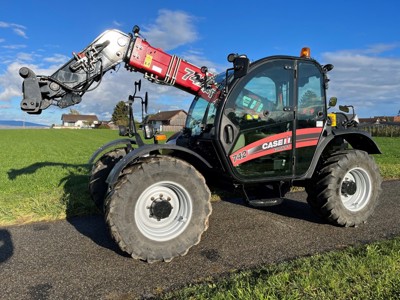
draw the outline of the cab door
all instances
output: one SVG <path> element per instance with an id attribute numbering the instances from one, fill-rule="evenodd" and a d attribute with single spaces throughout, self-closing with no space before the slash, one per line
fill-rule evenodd
<path id="1" fill-rule="evenodd" d="M 236 83 L 228 96 L 223 112 L 220 134 L 220 141 L 227 157 L 232 171 L 239 178 L 245 180 L 261 180 L 273 177 L 291 177 L 293 173 L 293 156 L 295 103 L 294 74 L 295 61 L 291 59 L 277 59 L 260 61 L 250 69 L 247 75 L 242 78 Z"/>
<path id="2" fill-rule="evenodd" d="M 327 118 L 326 98 L 324 84 L 324 77 L 320 66 L 312 61 L 305 60 L 298 62 L 297 71 L 297 108 L 296 133 L 295 172 L 297 177 L 304 174 L 308 169 L 312 161 Z"/>

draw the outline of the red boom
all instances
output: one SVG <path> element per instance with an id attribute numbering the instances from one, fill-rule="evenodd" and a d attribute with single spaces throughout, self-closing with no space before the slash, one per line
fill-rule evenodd
<path id="1" fill-rule="evenodd" d="M 137 36 L 128 63 L 128 64 L 137 71 L 144 73 L 146 78 L 154 81 L 158 83 L 162 83 L 175 86 L 192 94 L 198 94 L 201 87 L 200 79 L 204 77 L 200 68 L 176 56 L 166 53 L 160 49 L 153 47 L 146 41 Z M 207 76 L 214 76 L 208 73 Z"/>

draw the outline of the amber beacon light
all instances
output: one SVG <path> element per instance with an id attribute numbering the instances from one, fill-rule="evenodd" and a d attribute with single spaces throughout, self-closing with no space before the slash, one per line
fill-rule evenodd
<path id="1" fill-rule="evenodd" d="M 308 47 L 304 47 L 301 49 L 300 56 L 300 57 L 309 58 L 310 58 L 310 48 Z"/>

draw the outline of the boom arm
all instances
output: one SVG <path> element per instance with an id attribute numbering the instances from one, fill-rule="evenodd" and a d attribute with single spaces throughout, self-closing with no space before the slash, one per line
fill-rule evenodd
<path id="1" fill-rule="evenodd" d="M 108 30 L 103 33 L 81 52 L 77 54 L 73 53 L 73 57 L 63 66 L 50 76 L 37 75 L 27 67 L 23 67 L 19 70 L 20 76 L 24 78 L 22 87 L 23 97 L 20 108 L 30 114 L 39 114 L 51 105 L 56 105 L 63 108 L 80 103 L 82 97 L 85 93 L 94 89 L 101 82 L 103 74 L 112 69 L 124 61 L 126 70 L 142 72 L 144 77 L 155 83 L 173 85 L 192 94 L 201 94 L 210 99 L 216 90 L 212 82 L 213 74 L 209 73 L 205 67 L 200 68 L 174 55 L 170 55 L 159 49 L 153 47 L 145 40 L 139 36 L 139 28 L 135 26 L 133 35 L 123 33 L 117 30 Z M 95 82 L 95 86 L 91 87 Z"/>

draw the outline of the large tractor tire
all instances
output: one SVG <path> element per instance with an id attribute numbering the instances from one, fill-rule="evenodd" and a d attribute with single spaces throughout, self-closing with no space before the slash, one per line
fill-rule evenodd
<path id="1" fill-rule="evenodd" d="M 112 169 L 118 161 L 120 161 L 127 153 L 126 148 L 118 148 L 110 151 L 102 155 L 96 162 L 93 166 L 92 169 L 89 181 L 89 191 L 92 199 L 95 204 L 99 210 L 104 211 L 104 199 L 107 192 L 108 186 L 106 180 Z"/>
<path id="2" fill-rule="evenodd" d="M 363 151 L 357 150 L 348 150 L 335 153 L 324 162 L 321 169 L 317 173 L 313 181 L 314 185 L 307 186 L 306 190 L 308 194 L 307 200 L 314 212 L 325 219 L 329 222 L 336 225 L 349 227 L 358 225 L 366 222 L 373 212 L 378 203 L 381 190 L 381 177 L 377 166 L 373 158 Z"/>
<path id="3" fill-rule="evenodd" d="M 129 254 L 134 258 L 149 262 L 170 261 L 175 257 L 185 255 L 191 247 L 199 243 L 203 232 L 207 230 L 209 217 L 212 211 L 210 200 L 211 194 L 202 175 L 192 166 L 186 162 L 175 158 L 163 156 L 144 158 L 139 162 L 127 167 L 107 197 L 105 204 L 105 216 L 111 235 L 121 249 Z"/>

